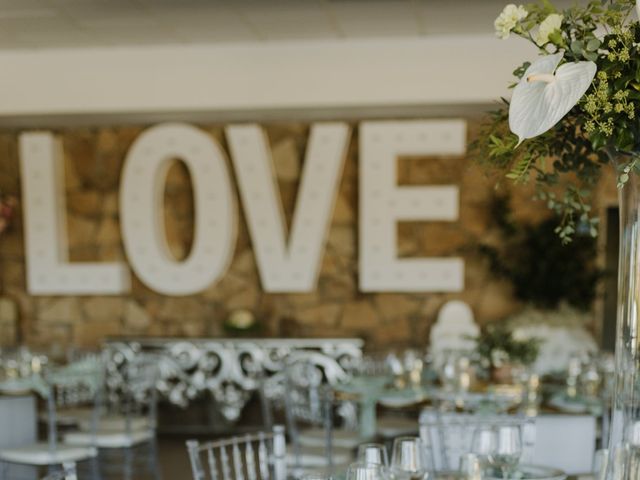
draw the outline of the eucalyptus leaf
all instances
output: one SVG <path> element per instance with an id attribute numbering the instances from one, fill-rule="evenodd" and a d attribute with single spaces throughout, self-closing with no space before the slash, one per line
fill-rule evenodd
<path id="1" fill-rule="evenodd" d="M 597 50 L 600 47 L 601 43 L 597 38 L 593 38 L 587 43 L 586 48 L 588 51 L 593 52 Z"/>
<path id="2" fill-rule="evenodd" d="M 584 48 L 584 45 L 582 41 L 574 40 L 573 42 L 572 40 L 570 47 L 572 52 L 576 54 L 581 54 Z"/>

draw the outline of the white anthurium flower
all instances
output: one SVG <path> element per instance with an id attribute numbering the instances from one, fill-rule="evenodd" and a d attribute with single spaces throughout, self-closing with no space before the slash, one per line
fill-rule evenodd
<path id="1" fill-rule="evenodd" d="M 636 12 L 639 19 L 640 19 L 640 0 L 636 0 Z"/>
<path id="2" fill-rule="evenodd" d="M 531 64 L 514 90 L 509 108 L 509 124 L 511 131 L 519 137 L 519 145 L 523 140 L 535 137 L 547 131 L 559 122 L 578 102 L 589 88 L 596 73 L 597 68 L 595 62 L 585 61 L 565 64 L 557 68 L 563 57 L 563 53 L 559 53 L 540 58 Z"/>

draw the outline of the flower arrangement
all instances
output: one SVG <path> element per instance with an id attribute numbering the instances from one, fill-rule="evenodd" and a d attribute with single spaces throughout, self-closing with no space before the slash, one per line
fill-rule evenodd
<path id="1" fill-rule="evenodd" d="M 496 323 L 483 328 L 480 335 L 476 340 L 476 350 L 480 358 L 482 363 L 485 367 L 500 368 L 508 364 L 518 364 L 528 366 L 535 362 L 538 356 L 540 345 L 540 341 L 535 338 L 516 338 L 508 326 L 503 323 Z"/>
<path id="2" fill-rule="evenodd" d="M 507 5 L 495 21 L 496 35 L 503 40 L 515 35 L 524 38 L 537 47 L 540 57 L 532 62 L 525 62 L 514 71 L 515 80 L 511 101 L 503 99 L 501 107 L 490 115 L 474 145 L 479 161 L 506 173 L 507 178 L 517 183 L 525 183 L 532 179 L 536 185 L 536 198 L 546 203 L 561 219 L 556 231 L 565 243 L 571 241 L 579 224 L 593 236 L 597 235 L 597 219 L 592 213 L 590 198 L 604 165 L 612 162 L 611 155 L 614 151 L 627 153 L 623 160 L 617 163 L 619 187 L 623 186 L 632 174 L 640 172 L 640 125 L 636 118 L 640 113 L 640 26 L 635 11 L 639 8 L 633 0 L 595 0 L 560 11 L 548 0 L 525 6 Z"/>
<path id="3" fill-rule="evenodd" d="M 0 235 L 6 231 L 10 227 L 17 205 L 17 200 L 14 196 L 6 195 L 2 195 L 0 191 Z"/>
<path id="4" fill-rule="evenodd" d="M 531 366 L 536 373 L 543 375 L 561 372 L 566 372 L 569 367 L 571 359 L 577 357 L 583 358 L 598 351 L 598 344 L 586 328 L 591 320 L 590 314 L 564 303 L 555 310 L 541 310 L 531 306 L 526 308 L 508 319 L 507 324 L 515 340 L 522 341 L 533 339 L 538 343 L 539 351 L 536 359 Z"/>

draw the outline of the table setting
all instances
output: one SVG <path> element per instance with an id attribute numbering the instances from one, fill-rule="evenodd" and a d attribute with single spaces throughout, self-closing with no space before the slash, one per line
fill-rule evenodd
<path id="1" fill-rule="evenodd" d="M 498 417 L 519 418 L 531 425 L 523 430 L 524 423 L 515 427 L 516 433 L 511 433 L 511 440 L 533 444 L 536 434 L 542 443 L 538 447 L 526 446 L 524 455 L 521 446 L 511 446 L 516 463 L 508 464 L 509 456 L 504 453 L 493 461 L 496 465 L 501 461 L 507 470 L 485 468 L 490 462 L 487 450 L 509 438 L 508 429 L 491 424 L 470 433 L 473 437 L 469 452 L 479 457 L 486 478 L 547 479 L 559 479 L 567 477 L 559 465 L 566 465 L 570 473 L 591 470 L 593 449 L 597 441 L 596 427 L 602 423 L 601 435 L 606 436 L 606 400 L 610 395 L 609 384 L 603 380 L 608 372 L 604 359 L 609 357 L 588 356 L 572 359 L 566 371 L 542 376 L 533 372 L 524 365 L 512 367 L 510 377 L 498 380 L 490 375 L 476 351 L 448 351 L 440 363 L 435 362 L 424 352 L 418 355 L 412 349 L 406 356 L 421 359 L 405 364 L 414 368 L 405 368 L 402 351 L 363 357 L 361 366 L 348 379 L 335 385 L 335 391 L 344 398 L 358 401 L 359 410 L 358 427 L 361 439 L 368 442 L 375 438 L 377 418 L 381 409 L 401 412 L 414 419 L 412 412 L 419 412 L 420 422 L 429 422 L 429 415 L 461 415 L 470 415 L 472 419 Z M 569 454 L 554 468 L 544 466 L 548 460 L 552 466 L 558 462 L 558 449 L 544 448 L 548 439 L 561 439 L 575 428 L 582 433 L 579 450 Z M 457 478 L 460 472 L 438 471 L 439 478 Z M 483 431 L 486 436 L 482 445 L 478 431 Z M 449 467 L 458 467 L 457 462 Z M 430 445 L 431 449 L 441 447 Z"/>
<path id="2" fill-rule="evenodd" d="M 358 447 L 356 461 L 348 466 L 346 471 L 329 476 L 316 473 L 311 473 L 303 476 L 302 480 L 564 480 L 568 477 L 560 470 L 552 468 L 518 463 L 521 450 L 519 442 L 519 431 L 502 426 L 495 429 L 480 431 L 474 441 L 474 453 L 465 454 L 461 459 L 459 469 L 452 471 L 436 471 L 430 461 L 430 451 L 421 439 L 416 437 L 401 437 L 394 440 L 390 457 L 385 444 L 373 443 L 362 444 Z"/>

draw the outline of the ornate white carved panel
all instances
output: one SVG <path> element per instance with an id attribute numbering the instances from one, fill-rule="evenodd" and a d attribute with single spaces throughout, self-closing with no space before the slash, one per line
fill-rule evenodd
<path id="1" fill-rule="evenodd" d="M 142 281 L 153 290 L 168 295 L 187 295 L 200 292 L 224 274 L 232 257 L 236 237 L 237 213 L 231 189 L 231 183 L 223 151 L 211 137 L 195 127 L 185 124 L 169 123 L 152 127 L 139 136 L 127 154 L 123 171 L 120 193 L 120 217 L 123 241 L 131 267 Z M 166 241 L 163 212 L 164 200 L 164 187 L 168 169 L 175 158 L 182 160 L 188 168 L 191 178 L 195 208 L 194 239 L 190 254 L 184 261 L 178 261 L 172 256 Z"/>
<path id="2" fill-rule="evenodd" d="M 349 127 L 343 123 L 314 124 L 311 131 L 288 241 L 286 233 L 286 226 L 268 142 L 265 134 L 258 125 L 231 126 L 226 129 L 234 166 L 264 290 L 270 292 L 304 292 L 313 290 L 316 284 L 327 233 L 330 223 L 349 138 Z"/>
<path id="3" fill-rule="evenodd" d="M 66 205 L 64 193 L 64 169 L 61 143 L 49 132 L 28 132 L 20 135 L 19 142 L 22 188 L 22 194 L 27 272 L 27 289 L 31 295 L 58 295 L 120 294 L 128 291 L 130 287 L 129 275 L 126 265 L 118 262 L 102 263 L 87 262 L 75 263 L 68 263 L 68 241 L 66 221 Z"/>
<path id="4" fill-rule="evenodd" d="M 397 162 L 399 156 L 420 155 L 463 155 L 466 148 L 466 123 L 462 120 L 435 120 L 431 121 L 364 122 L 360 124 L 360 194 L 359 243 L 360 287 L 362 291 L 435 292 L 459 291 L 463 289 L 464 279 L 464 260 L 457 258 L 397 258 L 397 222 L 402 221 L 455 221 L 458 217 L 459 192 L 457 186 L 397 186 Z"/>

